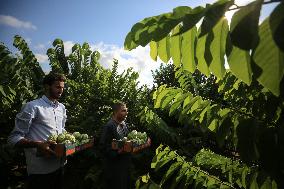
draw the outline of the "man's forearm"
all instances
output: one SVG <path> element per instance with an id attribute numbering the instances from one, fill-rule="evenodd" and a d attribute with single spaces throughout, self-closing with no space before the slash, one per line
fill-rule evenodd
<path id="1" fill-rule="evenodd" d="M 23 138 L 24 139 L 19 140 L 15 145 L 15 147 L 22 148 L 36 148 L 38 147 L 40 143 L 43 143 L 39 141 L 34 141 Z"/>

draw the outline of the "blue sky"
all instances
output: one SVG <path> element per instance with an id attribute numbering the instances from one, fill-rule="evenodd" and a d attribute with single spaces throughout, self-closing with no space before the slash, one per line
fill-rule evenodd
<path id="1" fill-rule="evenodd" d="M 120 71 L 131 66 L 140 73 L 140 83 L 151 84 L 152 80 L 151 74 L 151 70 L 158 68 L 160 64 L 151 60 L 149 56 L 149 47 L 144 48 L 140 47 L 130 52 L 122 50 L 125 37 L 135 23 L 146 17 L 152 16 L 171 11 L 175 7 L 184 5 L 192 7 L 214 2 L 213 0 L 204 0 L 200 1 L 192 0 L 98 0 L 84 0 L 80 1 L 76 0 L 47 0 L 43 1 L 39 0 L 0 0 L 1 4 L 0 11 L 0 41 L 4 43 L 11 51 L 14 51 L 12 44 L 14 35 L 19 34 L 25 39 L 45 70 L 48 70 L 48 59 L 45 54 L 47 49 L 51 47 L 54 39 L 59 38 L 63 40 L 66 47 L 66 54 L 70 53 L 71 47 L 76 43 L 88 42 L 94 50 L 99 50 L 102 55 L 101 64 L 108 68 L 111 66 L 113 58 L 119 59 Z M 267 5 L 263 11 L 263 15 L 267 15 L 275 5 Z M 249 2 L 248 0 L 238 0 L 236 4 L 245 4 Z"/>

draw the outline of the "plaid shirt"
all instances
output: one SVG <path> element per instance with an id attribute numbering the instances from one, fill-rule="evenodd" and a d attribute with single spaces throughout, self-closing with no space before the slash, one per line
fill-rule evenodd
<path id="1" fill-rule="evenodd" d="M 125 123 L 126 122 L 123 122 L 117 126 L 117 131 L 118 135 L 122 140 L 123 137 L 127 137 L 127 136 L 129 132 L 127 127 Z"/>

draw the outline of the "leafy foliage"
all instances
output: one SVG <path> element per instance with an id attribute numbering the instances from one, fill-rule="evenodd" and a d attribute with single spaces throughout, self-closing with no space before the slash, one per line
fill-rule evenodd
<path id="1" fill-rule="evenodd" d="M 42 92 L 40 87 L 44 74 L 35 57 L 33 53 L 31 52 L 24 39 L 19 36 L 15 36 L 14 41 L 14 46 L 17 47 L 22 54 L 22 56 L 14 55 L 6 48 L 4 44 L 0 43 L 0 64 L 1 68 L 0 81 L 0 104 L 0 115 L 1 125 L 5 134 L 10 130 L 13 125 L 15 116 L 20 109 L 23 103 L 27 101 L 37 97 Z"/>
<path id="2" fill-rule="evenodd" d="M 124 47 L 129 50 L 133 49 L 140 45 L 144 46 L 150 43 L 151 52 L 151 56 L 155 61 L 158 55 L 166 63 L 171 57 L 176 67 L 181 67 L 185 70 L 192 72 L 197 68 L 208 77 L 211 71 L 218 79 L 222 79 L 225 73 L 225 57 L 227 58 L 231 72 L 245 83 L 250 84 L 253 79 L 257 80 L 263 86 L 268 89 L 275 95 L 280 95 L 280 84 L 283 78 L 284 68 L 282 43 L 284 38 L 280 33 L 283 29 L 283 3 L 279 0 L 279 4 L 265 21 L 258 26 L 260 12 L 263 2 L 262 0 L 256 0 L 246 6 L 240 7 L 238 11 L 233 15 L 230 28 L 224 15 L 233 4 L 233 1 L 227 0 L 220 0 L 212 4 L 207 4 L 206 7 L 197 7 L 193 9 L 185 6 L 175 8 L 172 13 L 167 13 L 152 17 L 146 18 L 134 25 L 126 37 Z M 202 23 L 198 31 L 195 25 L 202 19 Z"/>
<path id="3" fill-rule="evenodd" d="M 199 188 L 203 187 L 206 188 L 234 188 L 230 183 L 225 182 L 203 170 L 199 167 L 192 164 L 194 163 L 187 161 L 175 151 L 173 151 L 168 147 L 163 147 L 161 144 L 156 150 L 156 154 L 151 163 L 151 167 L 155 172 L 159 172 L 159 171 L 163 173 L 161 178 L 157 178 L 154 182 L 149 182 L 149 179 L 144 179 L 147 185 L 153 185 L 157 188 L 192 188 L 190 187 Z M 137 184 L 139 187 L 138 183 L 141 184 L 141 182 L 137 181 Z M 154 179 L 154 177 L 151 178 Z"/>
<path id="4" fill-rule="evenodd" d="M 224 14 L 233 6 L 233 1 L 221 0 L 205 7 L 197 7 L 193 9 L 189 7 L 176 7 L 173 12 L 147 18 L 133 26 L 132 30 L 128 34 L 125 40 L 125 49 L 131 50 L 139 45 L 145 46 L 150 42 L 151 56 L 155 61 L 158 56 L 166 63 L 172 58 L 175 66 L 175 76 L 179 82 L 180 86 L 171 86 L 161 85 L 155 92 L 153 96 L 155 108 L 168 111 L 169 115 L 176 117 L 180 124 L 189 124 L 198 125 L 209 133 L 215 133 L 215 138 L 219 147 L 234 154 L 239 154 L 241 159 L 250 166 L 259 165 L 259 171 L 249 177 L 255 181 L 246 186 L 238 184 L 239 187 L 262 188 L 269 187 L 276 187 L 275 183 L 281 188 L 283 184 L 282 180 L 284 167 L 279 158 L 283 156 L 282 140 L 277 138 L 283 138 L 283 91 L 283 82 L 284 64 L 282 42 L 284 37 L 279 35 L 279 31 L 283 31 L 283 1 L 279 3 L 267 19 L 259 24 L 260 10 L 265 1 L 257 0 L 245 6 L 237 7 L 239 9 L 233 16 L 230 28 Z M 202 82 L 198 84 L 189 72 L 193 73 L 197 69 L 208 78 L 211 73 L 217 77 L 218 82 L 215 86 L 219 86 L 217 95 L 212 98 L 201 90 Z M 262 181 L 264 171 L 276 182 L 272 184 L 270 179 Z M 196 28 L 196 23 L 203 18 L 200 28 Z M 225 58 L 230 66 L 227 72 L 225 68 Z M 231 175 L 226 180 L 232 183 Z M 227 162 L 224 158 L 221 162 Z M 177 164 L 172 162 L 173 167 Z M 261 180 L 262 183 L 255 184 Z"/>
<path id="5" fill-rule="evenodd" d="M 195 156 L 193 160 L 193 164 L 196 165 L 214 175 L 220 175 L 221 179 L 231 184 L 235 187 L 244 188 L 249 188 L 252 186 L 256 186 L 259 188 L 277 188 L 276 182 L 269 177 L 265 172 L 260 172 L 258 167 L 256 166 L 249 167 L 239 161 L 230 159 L 220 155 L 216 154 L 209 150 L 201 149 Z"/>
<path id="6" fill-rule="evenodd" d="M 226 188 L 277 188 L 277 183 L 264 173 L 263 172 L 259 172 L 257 167 L 249 167 L 239 162 L 214 153 L 209 150 L 202 149 L 197 153 L 192 162 L 186 160 L 175 151 L 173 151 L 168 147 L 161 145 L 156 150 L 156 154 L 152 160 L 151 167 L 155 172 L 141 176 L 136 182 L 136 188 L 146 188 L 150 187 L 157 188 Z M 159 172 L 162 172 L 162 176 L 158 178 L 154 176 Z"/>

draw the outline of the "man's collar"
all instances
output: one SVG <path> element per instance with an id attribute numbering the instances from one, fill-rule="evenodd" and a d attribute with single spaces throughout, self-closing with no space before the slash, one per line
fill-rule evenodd
<path id="1" fill-rule="evenodd" d="M 58 102 L 58 101 L 53 102 L 46 97 L 48 96 L 43 95 L 42 98 L 45 102 L 52 106 L 53 106 L 57 107 L 59 103 Z"/>

